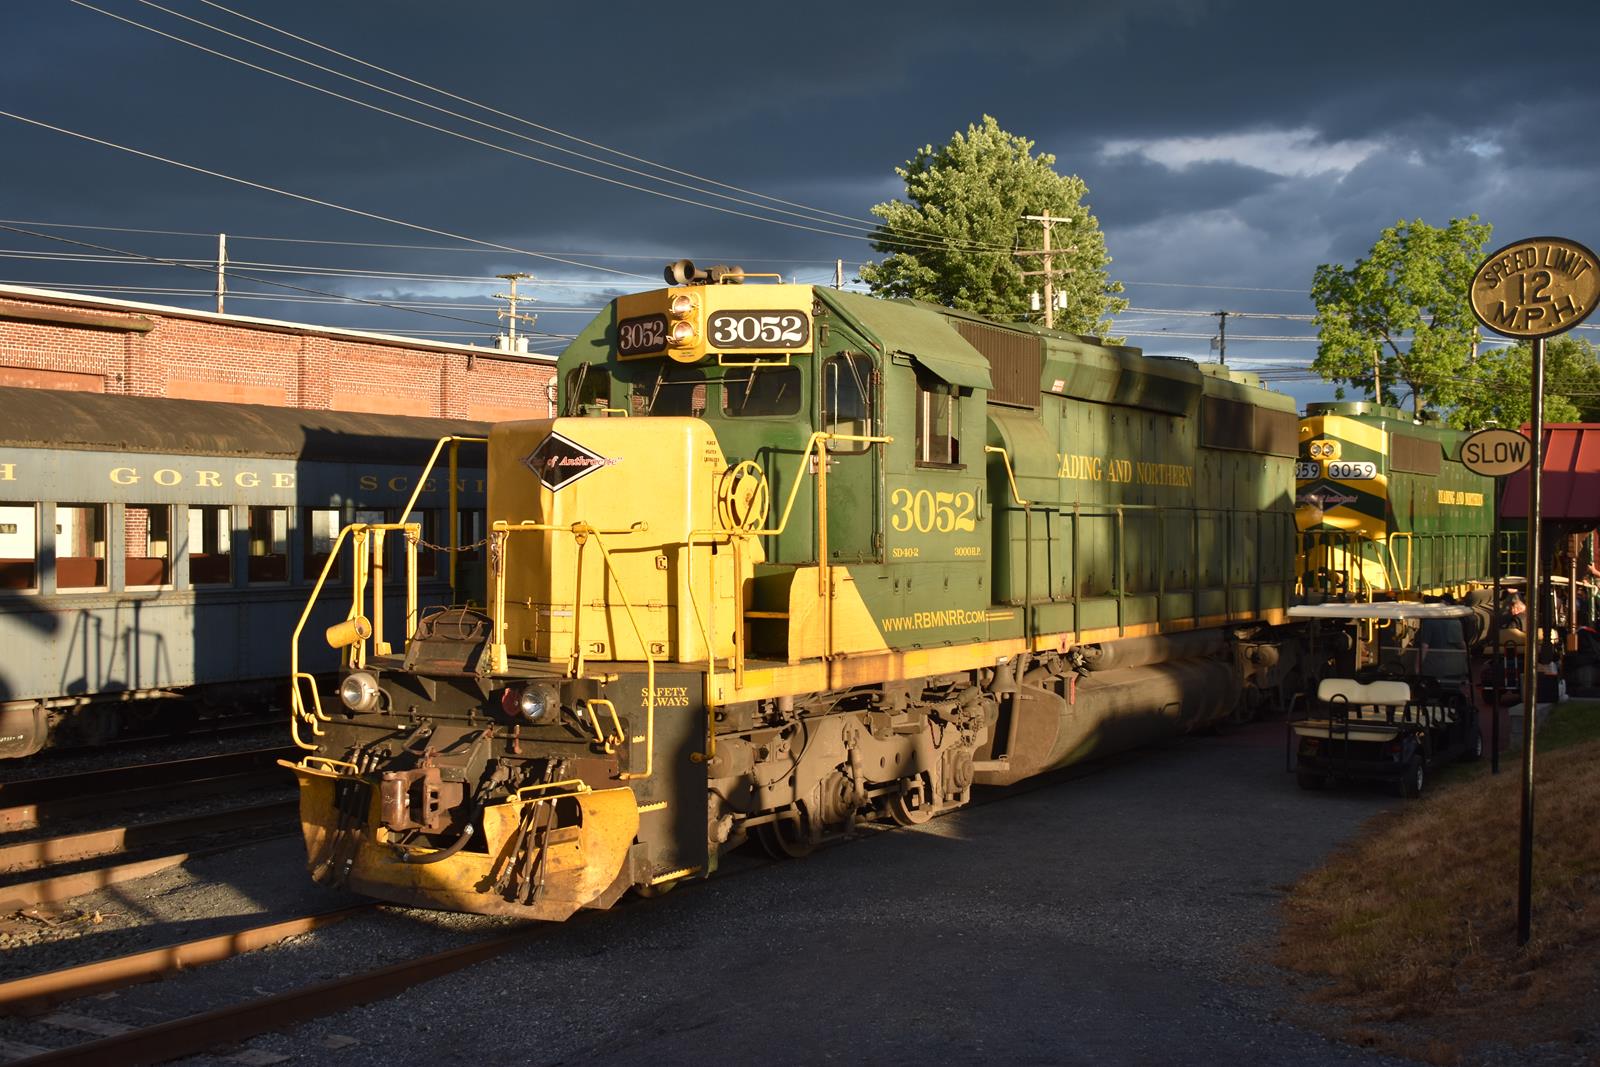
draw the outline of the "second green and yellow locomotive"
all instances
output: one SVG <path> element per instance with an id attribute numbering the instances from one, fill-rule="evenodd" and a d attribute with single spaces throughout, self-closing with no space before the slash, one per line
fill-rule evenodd
<path id="1" fill-rule="evenodd" d="M 1300 425 L 1300 458 L 1296 465 L 1296 504 L 1302 551 L 1299 568 L 1305 594 L 1363 599 L 1408 599 L 1459 592 L 1490 574 L 1494 505 L 1494 480 L 1470 472 L 1460 461 L 1460 445 L 1468 434 L 1414 418 L 1398 409 L 1361 402 L 1311 403 Z"/>

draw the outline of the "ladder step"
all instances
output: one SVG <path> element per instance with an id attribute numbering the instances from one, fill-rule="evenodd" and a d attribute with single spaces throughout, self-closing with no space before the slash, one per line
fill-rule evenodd
<path id="1" fill-rule="evenodd" d="M 745 618 L 750 619 L 785 619 L 790 617 L 789 612 L 766 611 L 748 610 L 743 613 Z"/>

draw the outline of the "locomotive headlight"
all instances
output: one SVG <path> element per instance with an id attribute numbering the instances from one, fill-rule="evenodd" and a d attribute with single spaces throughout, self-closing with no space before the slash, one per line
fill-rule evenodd
<path id="1" fill-rule="evenodd" d="M 555 687 L 537 683 L 530 683 L 525 685 L 512 686 L 503 691 L 501 699 L 502 710 L 508 717 L 522 722 L 537 723 L 549 720 L 559 712 L 559 692 Z"/>
<path id="2" fill-rule="evenodd" d="M 695 311 L 696 303 L 692 296 L 681 293 L 672 297 L 668 305 L 669 314 L 674 318 L 682 319 L 687 317 Z"/>
<path id="3" fill-rule="evenodd" d="M 350 710 L 357 713 L 368 713 L 379 707 L 380 691 L 377 681 L 369 672 L 353 672 L 342 681 L 339 691 L 340 700 Z"/>
<path id="4" fill-rule="evenodd" d="M 696 329 L 693 323 L 686 321 L 679 321 L 672 324 L 669 329 L 669 342 L 678 345 L 687 345 L 693 343 L 696 335 Z"/>

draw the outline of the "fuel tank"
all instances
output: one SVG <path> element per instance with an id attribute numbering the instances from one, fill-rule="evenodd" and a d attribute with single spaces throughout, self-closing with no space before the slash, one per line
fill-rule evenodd
<path id="1" fill-rule="evenodd" d="M 1005 785 L 1076 762 L 1163 740 L 1208 726 L 1228 716 L 1241 696 L 1238 668 L 1224 659 L 1183 659 L 1121 669 L 1094 671 L 1083 677 L 1039 678 L 1035 671 L 1018 688 L 995 731 L 997 739 L 977 755 L 981 762 L 1005 754 L 1006 767 L 978 771 L 975 780 L 983 785 Z"/>

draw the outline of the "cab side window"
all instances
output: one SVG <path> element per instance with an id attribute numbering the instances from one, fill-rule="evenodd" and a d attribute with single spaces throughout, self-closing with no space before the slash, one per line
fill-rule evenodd
<path id="1" fill-rule="evenodd" d="M 941 381 L 924 379 L 919 375 L 917 394 L 916 427 L 917 462 L 919 466 L 962 467 L 960 454 L 959 397 L 956 389 Z"/>
<path id="2" fill-rule="evenodd" d="M 826 432 L 850 436 L 872 436 L 874 422 L 873 383 L 873 363 L 867 356 L 846 353 L 830 358 L 823 366 L 822 424 Z M 867 443 L 839 441 L 828 446 L 830 454 L 863 453 L 871 446 Z"/>

